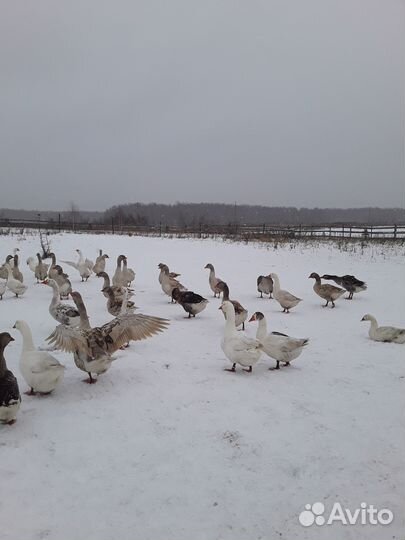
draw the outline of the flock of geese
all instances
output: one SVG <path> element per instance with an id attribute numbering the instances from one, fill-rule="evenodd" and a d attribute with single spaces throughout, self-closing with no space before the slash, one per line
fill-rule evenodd
<path id="1" fill-rule="evenodd" d="M 98 328 L 91 326 L 84 301 L 79 292 L 72 290 L 72 283 L 52 252 L 50 264 L 44 263 L 40 254 L 26 260 L 38 283 L 43 283 L 51 289 L 49 313 L 59 323 L 47 339 L 52 349 L 72 353 L 76 367 L 87 374 L 86 382 L 91 384 L 97 381 L 97 376 L 107 371 L 112 365 L 114 351 L 129 346 L 130 342 L 149 338 L 167 329 L 170 320 L 134 312 L 137 308 L 131 299 L 134 295 L 133 283 L 137 274 L 129 267 L 126 255 L 118 255 L 115 272 L 111 280 L 106 271 L 106 260 L 110 257 L 100 250 L 95 262 L 84 257 L 81 251 L 77 249 L 78 261 L 60 261 L 75 269 L 84 283 L 93 274 L 103 280 L 101 290 L 106 300 L 106 309 L 113 318 Z M 204 267 L 209 271 L 208 282 L 214 297 L 223 298 L 220 307 L 225 319 L 225 324 L 221 347 L 231 366 L 228 371 L 235 372 L 237 364 L 250 373 L 263 353 L 275 360 L 277 366 L 269 369 L 280 369 L 280 364 L 287 365 L 299 356 L 309 342 L 309 338 L 295 338 L 279 332 L 268 332 L 266 318 L 262 312 L 256 311 L 248 321 L 257 323 L 256 338 L 250 338 L 237 329 L 244 330 L 249 313 L 239 301 L 230 298 L 229 284 L 216 275 L 214 266 L 210 263 Z M 35 345 L 30 326 L 23 320 L 17 320 L 14 327 L 22 335 L 22 348 L 19 365 L 21 373 L 29 388 L 27 395 L 48 394 L 54 391 L 63 379 L 65 367 L 47 350 L 40 350 Z M 0 334 L 0 422 L 11 425 L 15 422 L 21 401 L 17 380 L 7 366 L 3 351 L 14 338 L 6 331 Z M 188 318 L 195 317 L 205 309 L 209 302 L 201 295 L 189 290 L 178 279 L 181 274 L 171 271 L 166 264 L 160 262 L 158 280 L 164 293 L 175 303 L 183 308 Z M 365 283 L 350 275 L 341 276 L 313 273 L 308 277 L 314 280 L 313 291 L 326 302 L 323 307 L 335 308 L 335 302 L 347 292 L 349 301 L 355 294 L 368 289 Z M 257 289 L 261 297 L 265 295 L 276 300 L 284 313 L 288 313 L 303 300 L 281 287 L 278 274 L 272 273 L 257 277 Z M 0 268 L 0 300 L 8 290 L 17 298 L 23 296 L 27 289 L 19 264 L 18 248 L 8 257 Z M 369 335 L 374 341 L 405 343 L 405 329 L 390 327 L 379 327 L 375 318 L 367 313 L 362 320 L 370 322 Z M 322 283 L 322 279 L 335 281 L 336 285 Z M 70 295 L 75 305 L 65 302 Z"/>

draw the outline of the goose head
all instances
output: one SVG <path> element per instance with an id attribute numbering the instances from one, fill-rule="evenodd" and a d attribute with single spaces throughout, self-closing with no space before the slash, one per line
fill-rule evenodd
<path id="1" fill-rule="evenodd" d="M 4 333 L 0 333 L 0 349 L 3 349 L 11 342 L 16 340 L 7 332 L 2 332 Z"/>
<path id="2" fill-rule="evenodd" d="M 369 314 L 365 314 L 362 318 L 361 321 L 372 321 L 376 319 L 373 316 Z"/>
<path id="3" fill-rule="evenodd" d="M 209 263 L 203 268 L 206 269 L 211 269 L 209 270 L 214 271 L 214 266 L 210 263 Z"/>
<path id="4" fill-rule="evenodd" d="M 255 312 L 249 320 L 249 322 L 259 321 L 265 318 L 262 312 Z"/>
<path id="5" fill-rule="evenodd" d="M 317 280 L 317 281 L 321 279 L 319 275 L 320 274 L 318 274 L 314 272 L 312 272 L 308 277 L 308 279 L 312 278 L 313 279 Z"/>
<path id="6" fill-rule="evenodd" d="M 233 312 L 234 314 L 234 308 L 231 302 L 229 301 L 224 301 L 218 309 L 222 311 L 225 315 L 231 314 Z"/>

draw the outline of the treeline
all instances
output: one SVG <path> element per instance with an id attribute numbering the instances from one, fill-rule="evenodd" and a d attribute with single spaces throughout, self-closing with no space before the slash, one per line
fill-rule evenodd
<path id="1" fill-rule="evenodd" d="M 58 221 L 76 223 L 101 223 L 108 224 L 112 221 L 118 225 L 134 225 L 155 226 L 160 224 L 164 225 L 184 227 L 208 224 L 221 225 L 233 224 L 266 225 L 309 225 L 332 224 L 359 224 L 382 225 L 405 224 L 405 210 L 400 208 L 373 208 L 369 207 L 345 209 L 333 208 L 319 208 L 269 207 L 254 205 L 240 205 L 209 203 L 177 203 L 172 205 L 152 203 L 148 204 L 136 203 L 114 206 L 103 212 L 86 211 L 78 208 L 76 204 L 71 203 L 71 209 L 59 212 L 55 211 L 0 209 L 0 220 L 15 219 L 13 220 Z"/>
<path id="2" fill-rule="evenodd" d="M 183 227 L 201 224 L 215 224 L 222 225 L 232 223 L 242 224 L 309 225 L 346 223 L 359 224 L 372 224 L 376 225 L 405 224 L 405 210 L 398 208 L 385 209 L 381 208 L 361 208 L 343 209 L 279 207 L 274 207 L 204 203 L 177 203 L 173 205 L 132 203 L 112 207 L 105 212 L 105 219 L 123 224 L 146 225 L 157 225 L 161 223 L 166 225 Z"/>

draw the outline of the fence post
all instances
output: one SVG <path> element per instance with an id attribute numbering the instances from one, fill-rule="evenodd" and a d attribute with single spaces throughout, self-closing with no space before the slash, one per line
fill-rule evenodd
<path id="1" fill-rule="evenodd" d="M 115 233 L 114 228 L 114 219 L 112 216 L 111 221 L 111 229 L 113 235 Z"/>
<path id="2" fill-rule="evenodd" d="M 266 227 L 265 223 L 263 223 L 262 233 L 264 236 L 266 228 Z"/>
<path id="3" fill-rule="evenodd" d="M 60 233 L 61 231 L 61 215 L 59 212 L 58 217 L 58 229 Z"/>
<path id="4" fill-rule="evenodd" d="M 159 225 L 159 235 L 161 238 L 162 234 L 162 223 L 160 220 Z"/>
<path id="5" fill-rule="evenodd" d="M 397 237 L 397 226 L 395 223 L 394 230 L 394 239 L 398 238 Z"/>

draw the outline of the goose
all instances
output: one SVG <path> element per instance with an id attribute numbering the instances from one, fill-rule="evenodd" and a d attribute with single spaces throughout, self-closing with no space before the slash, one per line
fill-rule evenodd
<path id="1" fill-rule="evenodd" d="M 97 258 L 93 268 L 93 271 L 96 275 L 101 272 L 105 271 L 106 261 L 109 257 L 108 254 L 103 254 L 101 248 L 99 251 L 99 255 Z"/>
<path id="2" fill-rule="evenodd" d="M 23 275 L 20 270 L 19 267 L 19 259 L 17 254 L 15 255 L 14 256 L 14 261 L 12 269 L 12 274 L 14 278 L 15 279 L 23 283 L 24 280 Z"/>
<path id="3" fill-rule="evenodd" d="M 219 308 L 225 314 L 225 326 L 224 335 L 221 343 L 221 347 L 225 355 L 232 363 L 232 368 L 225 370 L 235 372 L 236 368 L 236 364 L 240 364 L 248 372 L 252 372 L 252 366 L 256 364 L 260 358 L 263 346 L 257 339 L 253 339 L 243 335 L 236 330 L 235 321 L 235 311 L 232 303 L 228 301 L 224 301 Z"/>
<path id="4" fill-rule="evenodd" d="M 217 284 L 217 288 L 223 295 L 223 301 L 230 301 L 234 307 L 235 315 L 235 323 L 236 327 L 242 325 L 242 329 L 245 330 L 245 322 L 248 316 L 248 312 L 238 301 L 234 300 L 230 300 L 229 295 L 229 287 L 225 282 L 221 281 Z M 225 312 L 224 315 L 225 317 Z"/>
<path id="5" fill-rule="evenodd" d="M 359 280 L 351 275 L 345 275 L 340 277 L 335 275 L 324 274 L 321 279 L 329 280 L 333 280 L 335 283 L 349 292 L 349 296 L 345 298 L 349 300 L 353 299 L 354 293 L 358 293 L 367 289 L 367 284 L 363 281 Z"/>
<path id="6" fill-rule="evenodd" d="M 28 287 L 18 280 L 17 280 L 13 277 L 11 268 L 9 266 L 7 269 L 8 273 L 7 286 L 15 295 L 18 299 L 18 297 L 23 295 L 27 289 Z"/>
<path id="7" fill-rule="evenodd" d="M 208 303 L 208 300 L 202 297 L 202 296 L 191 291 L 182 291 L 177 287 L 172 290 L 172 299 L 183 307 L 183 308 L 188 314 L 188 318 L 194 317 L 205 309 Z"/>
<path id="8" fill-rule="evenodd" d="M 105 271 L 103 271 L 96 274 L 96 276 L 104 279 L 104 283 L 101 291 L 102 291 L 104 295 L 108 300 L 109 296 L 109 291 L 110 289 L 114 296 L 117 301 L 122 301 L 126 293 L 128 298 L 132 297 L 134 295 L 133 290 L 122 286 L 115 286 L 110 284 L 110 279 L 108 275 Z"/>
<path id="9" fill-rule="evenodd" d="M 163 263 L 159 263 L 157 267 L 161 270 L 160 271 L 158 278 L 160 285 L 162 282 L 162 277 L 164 272 L 164 268 L 168 267 L 167 265 Z M 170 272 L 169 270 L 169 275 L 170 277 L 175 279 L 180 276 L 181 276 L 181 274 L 174 272 Z"/>
<path id="10" fill-rule="evenodd" d="M 123 275 L 123 271 L 121 267 L 122 263 L 125 258 L 125 255 L 120 254 L 117 258 L 117 264 L 115 272 L 112 279 L 113 285 L 116 286 L 125 287 L 127 283 L 126 284 L 125 279 Z"/>
<path id="11" fill-rule="evenodd" d="M 30 256 L 30 257 L 27 258 L 26 263 L 29 267 L 29 268 L 34 274 L 37 265 L 37 261 L 35 257 Z"/>
<path id="12" fill-rule="evenodd" d="M 98 380 L 93 378 L 92 374 L 101 374 L 107 371 L 111 365 L 113 359 L 112 354 L 130 341 L 135 341 L 145 339 L 165 330 L 170 322 L 166 319 L 140 314 L 124 314 L 116 317 L 102 326 L 93 328 L 90 325 L 86 309 L 80 294 L 74 291 L 71 295 L 79 311 L 81 320 L 79 328 L 75 328 L 59 325 L 47 339 L 48 342 L 55 344 L 56 348 L 64 351 L 73 353 L 76 366 L 81 370 L 86 372 L 89 376 L 86 382 L 90 384 L 94 383 Z"/>
<path id="13" fill-rule="evenodd" d="M 63 272 L 63 268 L 59 265 L 55 265 L 52 270 L 52 275 L 56 276 L 53 278 L 57 284 L 59 288 L 60 298 L 67 298 L 72 291 L 72 286 L 67 274 Z"/>
<path id="14" fill-rule="evenodd" d="M 260 275 L 257 279 L 257 289 L 260 294 L 260 298 L 263 298 L 263 293 L 269 295 L 269 299 L 273 298 L 272 297 L 273 287 L 273 281 L 270 275 L 264 276 L 266 275 Z"/>
<path id="15" fill-rule="evenodd" d="M 128 292 L 129 291 L 125 290 L 123 297 L 118 298 L 114 293 L 111 287 L 107 287 L 102 290 L 103 294 L 107 295 L 107 311 L 115 317 L 121 314 L 128 313 L 133 313 L 136 308 L 135 303 L 128 300 Z"/>
<path id="16" fill-rule="evenodd" d="M 290 309 L 294 308 L 298 303 L 303 300 L 293 295 L 285 290 L 280 289 L 280 282 L 277 274 L 271 272 L 270 276 L 273 281 L 273 295 L 274 297 L 283 309 L 283 312 L 288 313 Z"/>
<path id="17" fill-rule="evenodd" d="M 284 362 L 284 365 L 289 365 L 291 361 L 301 355 L 304 347 L 308 344 L 309 340 L 308 338 L 294 338 L 282 333 L 276 332 L 267 333 L 267 323 L 265 317 L 262 312 L 255 312 L 250 319 L 249 322 L 259 321 L 256 335 L 256 339 L 263 345 L 263 351 L 277 362 L 276 368 L 268 368 L 271 369 L 279 369 L 280 362 Z"/>
<path id="18" fill-rule="evenodd" d="M 404 344 L 405 342 L 405 329 L 398 328 L 386 326 L 379 327 L 376 318 L 369 314 L 365 314 L 361 320 L 362 321 L 370 321 L 369 336 L 372 340 L 382 342 L 391 342 L 395 343 Z"/>
<path id="19" fill-rule="evenodd" d="M 42 281 L 41 282 L 47 277 L 49 265 L 43 263 L 40 253 L 37 253 L 38 264 L 36 265 L 34 274 L 38 282 Z"/>
<path id="20" fill-rule="evenodd" d="M 90 276 L 92 272 L 92 269 L 94 265 L 89 259 L 84 259 L 83 255 L 81 250 L 75 249 L 79 256 L 78 262 L 68 261 L 61 261 L 64 263 L 69 265 L 76 269 L 79 273 L 83 281 L 87 281 Z"/>
<path id="21" fill-rule="evenodd" d="M 203 268 L 211 270 L 210 271 L 209 276 L 209 283 L 210 287 L 214 294 L 214 298 L 218 293 L 218 299 L 220 296 L 220 292 L 217 288 L 218 283 L 223 280 L 219 279 L 221 278 L 216 277 L 215 272 L 214 266 L 210 263 L 209 263 Z"/>
<path id="22" fill-rule="evenodd" d="M 13 255 L 8 255 L 4 263 L 0 268 L 0 278 L 5 279 L 9 278 L 8 277 L 8 268 L 12 269 L 11 263 L 10 262 L 12 258 L 13 260 Z"/>
<path id="23" fill-rule="evenodd" d="M 0 281 L 0 300 L 2 300 L 7 287 L 7 281 Z"/>
<path id="24" fill-rule="evenodd" d="M 126 287 L 131 286 L 131 285 L 135 278 L 135 273 L 133 269 L 127 267 L 127 257 L 124 257 L 123 261 L 123 265 L 122 274 L 123 280 Z"/>
<path id="25" fill-rule="evenodd" d="M 65 304 L 60 301 L 60 293 L 58 285 L 56 281 L 52 279 L 48 279 L 42 282 L 52 288 L 53 294 L 49 307 L 49 312 L 52 317 L 58 322 L 65 325 L 70 326 L 76 326 L 80 324 L 80 315 L 77 309 L 69 304 Z"/>
<path id="26" fill-rule="evenodd" d="M 4 355 L 4 350 L 10 342 L 14 341 L 14 339 L 8 332 L 0 333 L 0 423 L 11 425 L 15 423 L 17 415 L 21 402 L 21 397 L 17 380 L 13 373 L 8 369 Z"/>
<path id="27" fill-rule="evenodd" d="M 58 272 L 58 271 L 55 267 L 57 266 L 56 257 L 54 253 L 52 251 L 49 255 L 49 256 L 51 259 L 51 263 L 48 270 L 48 277 L 51 279 L 57 280 Z"/>
<path id="28" fill-rule="evenodd" d="M 20 370 L 24 379 L 31 389 L 25 394 L 32 395 L 36 393 L 43 394 L 50 394 L 60 384 L 63 379 L 65 367 L 54 357 L 46 351 L 40 351 L 35 348 L 30 328 L 26 322 L 22 320 L 17 320 L 14 326 L 22 335 L 23 341 L 22 352 L 20 358 Z"/>
<path id="29" fill-rule="evenodd" d="M 329 284 L 323 284 L 322 285 L 320 275 L 314 272 L 310 274 L 309 278 L 315 279 L 313 289 L 317 295 L 326 300 L 326 304 L 322 307 L 327 307 L 330 301 L 333 309 L 335 305 L 334 301 L 336 300 L 345 293 L 345 289 L 340 288 Z"/>
<path id="30" fill-rule="evenodd" d="M 167 295 L 171 297 L 171 302 L 174 302 L 172 294 L 174 289 L 177 288 L 181 291 L 185 291 L 188 289 L 183 285 L 179 281 L 175 279 L 170 277 L 169 273 L 169 269 L 166 265 L 163 269 L 162 280 L 161 285 L 163 292 Z"/>

